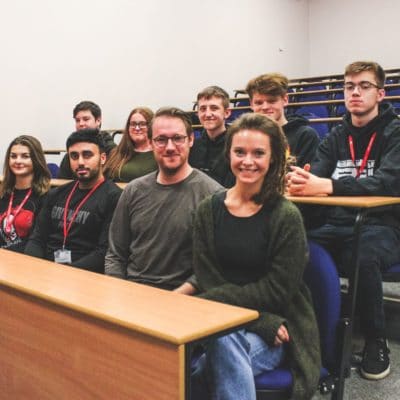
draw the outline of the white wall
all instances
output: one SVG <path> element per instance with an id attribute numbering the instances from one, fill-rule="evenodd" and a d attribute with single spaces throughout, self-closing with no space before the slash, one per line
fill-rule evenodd
<path id="1" fill-rule="evenodd" d="M 309 23 L 310 51 L 309 58 L 310 62 L 309 75 L 316 75 L 334 73 L 342 73 L 346 65 L 357 60 L 371 60 L 376 61 L 386 69 L 400 66 L 399 26 L 400 22 L 400 2 L 396 0 L 367 1 L 363 0 L 309 0 Z"/>
<path id="2" fill-rule="evenodd" d="M 0 156 L 2 161 L 7 144 L 18 134 L 29 133 L 38 136 L 45 148 L 64 147 L 66 137 L 73 130 L 72 107 L 84 98 L 98 102 L 103 111 L 103 129 L 122 127 L 131 108 L 138 105 L 147 105 L 155 109 L 164 105 L 175 105 L 189 110 L 196 93 L 205 86 L 216 83 L 232 93 L 234 88 L 243 87 L 249 79 L 259 73 L 278 70 L 292 76 L 300 76 L 308 73 L 308 0 L 303 0 L 98 0 L 0 0 L 0 46 L 2 53 L 0 68 L 0 99 L 1 121 Z"/>

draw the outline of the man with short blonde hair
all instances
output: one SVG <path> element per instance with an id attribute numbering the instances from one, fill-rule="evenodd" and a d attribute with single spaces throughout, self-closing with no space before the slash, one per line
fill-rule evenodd
<path id="1" fill-rule="evenodd" d="M 290 155 L 296 159 L 296 165 L 303 167 L 307 163 L 311 162 L 315 154 L 316 149 L 319 143 L 319 139 L 318 135 L 314 129 L 310 127 L 307 119 L 301 116 L 297 115 L 286 117 L 285 112 L 285 108 L 288 104 L 288 86 L 289 82 L 286 76 L 279 73 L 262 74 L 248 82 L 246 89 L 250 99 L 250 106 L 254 112 L 264 114 L 279 124 L 282 128 L 288 142 Z"/>

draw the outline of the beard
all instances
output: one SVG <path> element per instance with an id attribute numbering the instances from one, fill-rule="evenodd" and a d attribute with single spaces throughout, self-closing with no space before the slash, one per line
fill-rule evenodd
<path id="1" fill-rule="evenodd" d="M 74 171 L 74 174 L 77 180 L 81 182 L 87 183 L 90 182 L 97 181 L 100 175 L 100 169 L 98 168 L 94 169 L 81 169 Z M 83 170 L 89 172 L 85 175 L 81 175 L 77 172 Z"/>
<path id="2" fill-rule="evenodd" d="M 174 176 L 182 167 L 182 165 L 178 165 L 180 166 L 174 167 L 159 166 L 159 169 L 166 175 L 170 176 Z"/>

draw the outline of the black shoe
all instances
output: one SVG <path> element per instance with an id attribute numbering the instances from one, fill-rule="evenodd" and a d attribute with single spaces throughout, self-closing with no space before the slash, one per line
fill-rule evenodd
<path id="1" fill-rule="evenodd" d="M 388 348 L 386 339 L 382 338 L 378 338 L 376 339 L 370 339 L 366 341 L 363 352 L 360 371 L 362 376 L 367 379 L 376 380 L 382 379 L 386 377 L 390 372 L 390 365 L 389 354 L 390 350 Z"/>

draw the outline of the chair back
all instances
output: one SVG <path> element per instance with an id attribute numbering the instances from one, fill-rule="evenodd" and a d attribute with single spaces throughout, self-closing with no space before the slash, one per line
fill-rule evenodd
<path id="1" fill-rule="evenodd" d="M 57 178 L 58 173 L 59 169 L 59 166 L 55 163 L 47 163 L 47 166 L 50 172 L 51 176 L 51 178 Z"/>
<path id="2" fill-rule="evenodd" d="M 400 264 L 396 264 L 392 266 L 382 274 L 382 280 L 385 282 L 400 282 Z"/>
<path id="3" fill-rule="evenodd" d="M 334 261 L 328 252 L 321 246 L 315 242 L 309 241 L 309 265 L 304 274 L 304 279 L 311 292 L 316 315 L 320 332 L 322 365 L 329 370 L 335 367 L 337 363 L 337 337 L 341 308 L 341 300 L 340 281 Z"/>
<path id="4" fill-rule="evenodd" d="M 315 312 L 320 332 L 320 339 L 322 362 L 322 366 L 320 378 L 320 390 L 328 392 L 334 389 L 325 385 L 323 381 L 331 376 L 336 376 L 342 366 L 343 350 L 339 347 L 343 346 L 343 342 L 339 336 L 344 332 L 339 329 L 341 325 L 341 319 L 340 315 L 341 307 L 341 300 L 340 281 L 335 264 L 328 252 L 321 246 L 309 240 L 309 264 L 304 273 L 304 280 L 309 288 L 311 293 Z M 285 399 L 290 397 L 290 390 L 293 384 L 291 371 L 283 366 L 272 371 L 265 372 L 255 377 L 257 396 L 257 400 L 276 399 Z M 339 385 L 343 385 L 342 381 Z"/>

